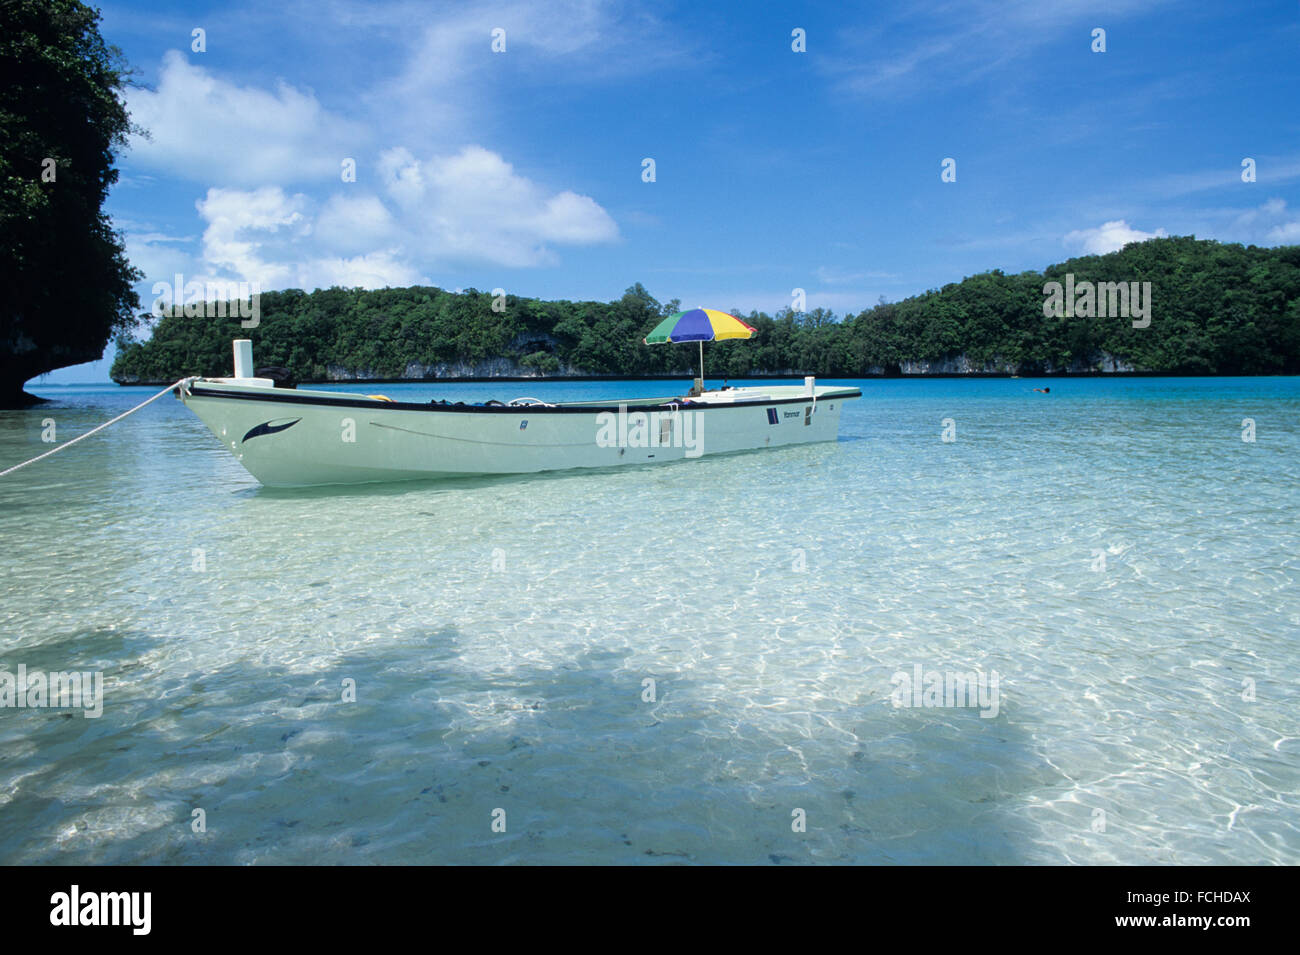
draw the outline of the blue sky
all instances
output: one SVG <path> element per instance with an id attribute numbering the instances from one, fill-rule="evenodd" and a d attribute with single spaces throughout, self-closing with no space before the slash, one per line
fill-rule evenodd
<path id="1" fill-rule="evenodd" d="M 263 288 L 430 284 L 552 298 L 611 299 L 639 280 L 660 300 L 775 313 L 804 288 L 808 307 L 851 313 L 993 268 L 1016 272 L 1155 235 L 1180 234 L 1265 245 L 1300 243 L 1300 3 L 1033 2 L 849 4 L 522 2 L 460 4 L 311 1 L 276 4 L 112 2 L 102 5 L 104 36 L 122 49 L 142 85 L 127 95 L 133 119 L 151 131 L 124 153 L 108 209 L 146 279 L 138 288 L 146 310 L 156 281 L 220 279 L 260 283 Z M 43 383 L 107 380 L 107 360 L 53 372 Z M 1257 181 L 1242 182 L 1242 159 L 1255 159 Z M 940 181 L 945 158 L 956 160 L 956 182 Z M 1105 29 L 1105 53 L 1092 52 L 1095 28 Z M 342 162 L 356 162 L 356 182 L 342 181 Z M 806 53 L 792 50 L 794 29 L 806 34 Z M 493 52 L 493 31 L 505 30 L 505 52 Z M 194 29 L 204 30 L 205 52 L 192 51 Z M 655 182 L 642 181 L 646 158 L 655 162 Z"/>

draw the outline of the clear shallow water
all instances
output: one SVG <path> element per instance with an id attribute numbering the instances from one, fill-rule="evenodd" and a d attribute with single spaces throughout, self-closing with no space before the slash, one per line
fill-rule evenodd
<path id="1" fill-rule="evenodd" d="M 1300 863 L 1300 649 L 1300 379 L 1052 380 L 1046 397 L 1032 380 L 868 382 L 846 410 L 838 443 L 615 471 L 308 491 L 265 490 L 170 396 L 59 456 L 0 480 L 0 664 L 32 670 L 103 670 L 106 700 L 99 720 L 58 710 L 0 709 L 0 863 L 534 863 Z M 152 393 L 111 387 L 32 389 L 58 400 L 37 410 L 0 413 L 0 463 L 40 454 L 41 419 L 54 418 L 65 441 Z M 997 671 L 1001 705 L 992 719 L 971 708 L 895 708 L 891 677 L 918 664 L 928 671 Z M 609 397 L 674 391 L 669 383 L 360 386 L 401 397 Z M 206 810 L 207 833 L 191 832 L 193 808 Z M 357 703 L 340 702 L 345 679 L 356 680 Z M 807 812 L 807 832 L 791 832 L 793 809 Z M 1257 422 L 1256 443 L 1241 441 L 1244 417 Z M 941 441 L 942 418 L 954 418 L 957 441 Z M 491 831 L 495 808 L 506 810 L 506 833 Z M 656 701 L 642 701 L 644 679 L 656 680 Z"/>

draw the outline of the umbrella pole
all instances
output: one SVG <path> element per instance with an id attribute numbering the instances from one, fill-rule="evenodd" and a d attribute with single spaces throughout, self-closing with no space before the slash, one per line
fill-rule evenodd
<path id="1" fill-rule="evenodd" d="M 699 343 L 700 378 L 700 383 L 701 391 L 704 391 L 704 374 L 703 351 L 703 342 L 702 339 Z"/>

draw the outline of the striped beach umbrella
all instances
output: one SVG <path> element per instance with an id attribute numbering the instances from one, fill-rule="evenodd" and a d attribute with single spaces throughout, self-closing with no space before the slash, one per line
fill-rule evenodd
<path id="1" fill-rule="evenodd" d="M 647 345 L 688 342 L 699 342 L 700 356 L 700 380 L 703 381 L 703 342 L 731 339 L 747 339 L 755 335 L 755 329 L 734 316 L 714 309 L 696 308 L 677 313 L 663 320 L 643 339 Z"/>

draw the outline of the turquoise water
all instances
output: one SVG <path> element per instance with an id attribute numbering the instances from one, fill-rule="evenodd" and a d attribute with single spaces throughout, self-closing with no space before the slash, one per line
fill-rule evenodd
<path id="1" fill-rule="evenodd" d="M 0 480 L 0 665 L 103 672 L 103 716 L 58 709 L 0 709 L 0 863 L 1300 863 L 1300 586 L 1300 379 L 864 381 L 834 443 L 614 471 L 341 489 L 263 490 L 180 403 L 167 397 L 94 439 Z M 30 412 L 0 412 L 0 467 L 40 454 L 42 420 L 52 418 L 63 441 L 140 401 L 153 389 L 32 388 L 56 400 Z M 369 385 L 394 397 L 613 397 L 673 391 L 663 383 Z M 895 673 L 997 673 L 998 708 L 894 706 Z M 1242 441 L 1244 417 L 1255 421 L 1255 442 Z"/>

